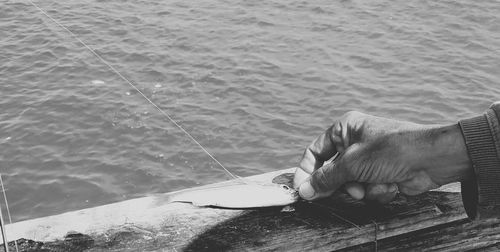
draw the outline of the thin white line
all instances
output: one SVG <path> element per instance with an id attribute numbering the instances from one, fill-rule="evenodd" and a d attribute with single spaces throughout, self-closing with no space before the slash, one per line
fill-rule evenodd
<path id="1" fill-rule="evenodd" d="M 308 202 L 315 205 L 316 205 L 320 207 L 323 207 L 327 209 L 331 210 L 329 213 L 338 218 L 350 224 L 359 229 L 361 229 L 361 227 L 353 222 L 345 218 L 334 212 L 337 209 L 335 209 L 331 207 L 314 202 Z"/>
<path id="2" fill-rule="evenodd" d="M 241 178 L 233 174 L 223 165 L 211 154 L 188 132 L 178 123 L 158 106 L 141 91 L 124 76 L 98 54 L 89 46 L 74 34 L 74 33 L 59 22 L 50 16 L 41 8 L 32 1 L 28 0 L 31 4 L 35 7 L 47 17 L 70 34 L 93 54 L 103 63 L 106 65 L 114 72 L 125 81 L 140 94 L 153 106 L 162 114 L 167 118 L 178 128 L 183 132 L 194 142 L 213 160 L 221 167 L 222 167 L 224 171 L 234 179 L 241 179 Z"/>
<path id="3" fill-rule="evenodd" d="M 0 172 L 0 182 L 1 188 L 3 192 L 4 199 L 6 206 L 8 216 L 9 220 L 9 224 L 12 224 L 12 221 L 10 212 L 7 198 L 6 193 L 4 186 L 3 180 Z M 18 247 L 17 240 L 14 240 L 15 248 L 16 248 L 16 252 L 18 252 Z M 6 232 L 5 227 L 3 227 L 3 231 Z M 4 240 L 4 243 L 8 243 L 8 242 Z M 2 225 L 4 224 L 2 218 Z M 0 215 L 1 213 L 1 208 L 0 210 Z M 7 239 L 5 235 L 4 237 Z"/>
<path id="4" fill-rule="evenodd" d="M 2 235 L 3 245 L 5 252 L 9 252 L 8 245 L 8 241 L 7 237 L 4 223 L 2 210 L 0 205 L 0 226 Z"/>

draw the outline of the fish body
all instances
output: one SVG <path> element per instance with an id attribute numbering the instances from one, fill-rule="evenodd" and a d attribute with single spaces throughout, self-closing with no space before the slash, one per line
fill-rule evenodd
<path id="1" fill-rule="evenodd" d="M 300 199 L 297 191 L 283 184 L 267 184 L 247 183 L 249 184 L 226 185 L 218 187 L 201 188 L 199 189 L 182 191 L 172 195 L 170 201 L 173 202 L 189 202 L 196 206 L 209 206 L 225 208 L 235 208 L 239 209 L 278 206 L 285 206 L 296 202 Z"/>

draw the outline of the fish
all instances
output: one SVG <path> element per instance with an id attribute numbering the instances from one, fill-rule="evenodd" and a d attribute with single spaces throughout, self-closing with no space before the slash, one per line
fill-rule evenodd
<path id="1" fill-rule="evenodd" d="M 195 189 L 190 189 L 173 193 L 170 197 L 169 202 L 181 202 L 190 203 L 195 206 L 202 207 L 213 207 L 233 209 L 260 208 L 264 207 L 287 206 L 299 201 L 299 196 L 298 191 L 284 184 L 279 184 L 271 183 L 267 184 L 257 183 L 247 183 L 241 184 L 222 185 L 217 187 L 211 187 Z"/>

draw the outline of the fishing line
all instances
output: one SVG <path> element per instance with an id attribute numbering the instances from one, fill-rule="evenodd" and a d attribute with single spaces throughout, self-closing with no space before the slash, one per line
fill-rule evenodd
<path id="1" fill-rule="evenodd" d="M 244 180 L 230 172 L 228 169 L 211 154 L 187 131 L 177 122 L 169 115 L 165 112 L 149 98 L 127 78 L 105 60 L 93 49 L 83 41 L 75 34 L 65 26 L 55 19 L 50 16 L 50 15 L 37 5 L 31 0 L 28 0 L 32 5 L 48 18 L 60 27 L 68 32 L 74 38 L 100 60 L 104 64 L 122 79 L 127 83 L 141 95 L 154 107 L 164 116 L 186 135 L 195 143 L 214 161 L 229 175 L 234 179 L 238 179 L 244 182 Z"/>
<path id="2" fill-rule="evenodd" d="M 4 225 L 3 214 L 1 208 L 1 204 L 0 207 L 0 225 L 2 236 L 3 241 L 4 241 L 3 245 L 5 252 L 8 252 L 8 244 L 7 240 L 5 227 Z"/>
<path id="3" fill-rule="evenodd" d="M 327 212 L 339 219 L 345 222 L 350 224 L 359 229 L 361 229 L 361 227 L 353 222 L 345 218 L 334 212 L 337 209 L 335 209 L 331 207 L 314 202 L 308 202 L 311 204 L 316 205 L 320 207 L 326 208 L 327 209 L 331 211 Z"/>
<path id="4" fill-rule="evenodd" d="M 1 204 L 0 207 L 0 224 L 2 231 L 2 236 L 4 243 L 4 250 L 7 252 L 8 252 L 8 241 L 6 235 L 6 231 L 3 218 L 3 214 L 1 208 Z M 1 174 L 0 175 L 0 185 L 3 192 L 4 200 L 6 207 L 9 220 L 9 223 L 12 224 L 12 221 L 10 212 L 7 198 L 6 193 Z M 16 248 L 16 252 L 18 251 L 18 245 L 16 240 L 14 240 L 15 248 Z"/>
<path id="5" fill-rule="evenodd" d="M 313 202 L 308 202 L 310 203 L 327 209 L 331 210 L 329 213 L 342 220 L 348 223 L 361 230 L 362 229 L 360 226 L 349 220 L 348 219 L 341 216 L 333 211 L 337 210 L 333 208 L 328 206 Z M 378 228 L 379 230 L 378 224 L 376 221 L 372 220 L 370 220 L 374 225 L 374 241 L 373 239 L 374 247 L 374 251 L 377 252 L 378 252 Z"/>
<path id="6" fill-rule="evenodd" d="M 313 202 L 309 202 L 309 203 L 331 210 L 329 213 L 342 220 L 348 223 L 361 230 L 362 229 L 360 226 L 349 220 L 348 219 L 341 216 L 333 211 L 337 210 L 333 208 L 328 206 Z M 374 251 L 377 252 L 378 252 L 378 223 L 373 220 L 369 220 L 374 224 L 374 241 L 373 239 L 374 247 Z"/>
<path id="7" fill-rule="evenodd" d="M 377 235 L 378 230 L 378 226 L 377 222 L 373 221 L 375 220 L 370 220 L 374 223 L 375 228 L 374 237 L 374 247 L 375 245 L 374 251 L 377 252 L 378 252 L 378 236 L 377 238 L 378 233 Z"/>

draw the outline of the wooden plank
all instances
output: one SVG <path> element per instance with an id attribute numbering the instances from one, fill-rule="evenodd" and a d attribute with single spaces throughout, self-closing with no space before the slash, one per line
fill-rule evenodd
<path id="1" fill-rule="evenodd" d="M 359 201 L 354 201 L 344 194 L 338 194 L 315 203 L 300 202 L 296 204 L 294 212 L 282 212 L 280 207 L 262 209 L 236 210 L 209 208 L 200 208 L 184 203 L 166 203 L 165 199 L 168 194 L 151 196 L 83 210 L 8 225 L 9 237 L 17 239 L 24 238 L 29 240 L 18 240 L 28 247 L 30 240 L 39 241 L 38 247 L 56 251 L 87 249 L 86 251 L 130 251 L 164 249 L 168 251 L 240 251 L 244 250 L 259 251 L 267 250 L 290 251 L 329 251 L 341 249 L 362 249 L 370 247 L 376 238 L 380 242 L 412 232 L 425 230 L 440 225 L 451 224 L 466 220 L 459 193 L 449 190 L 445 192 L 435 191 L 412 197 L 399 196 L 395 201 L 383 206 Z M 294 168 L 250 177 L 251 181 L 291 183 Z M 72 235 L 66 236 L 69 231 L 73 231 Z M 233 182 L 222 182 L 228 184 Z"/>
<path id="2" fill-rule="evenodd" d="M 69 212 L 57 215 L 28 220 L 7 225 L 9 239 L 15 239 L 24 238 L 41 241 L 51 241 L 57 239 L 61 239 L 68 231 L 74 231 L 87 234 L 102 233 L 107 230 L 125 225 L 132 224 L 146 227 L 150 229 L 158 229 L 162 220 L 169 217 L 164 213 L 175 212 L 181 212 L 184 208 L 194 208 L 188 204 L 178 203 L 166 204 L 165 199 L 171 193 L 165 193 L 148 196 L 96 207 Z M 249 180 L 259 182 L 270 182 L 272 178 L 282 173 L 288 173 L 293 172 L 294 168 L 248 177 Z M 234 183 L 234 181 L 225 181 L 214 185 L 221 185 Z M 231 211 L 231 213 L 236 213 L 239 211 Z M 208 188 L 213 185 L 207 185 Z M 211 210 L 206 209 L 208 213 Z"/>
<path id="3" fill-rule="evenodd" d="M 390 239 L 378 240 L 377 247 L 379 251 L 442 251 L 446 252 L 459 251 L 470 251 L 474 250 L 487 251 L 500 251 L 500 221 L 497 217 L 489 219 L 473 222 L 466 220 L 459 221 L 436 226 L 426 229 L 401 235 Z M 374 243 L 370 244 L 364 244 L 339 251 L 373 251 Z"/>

